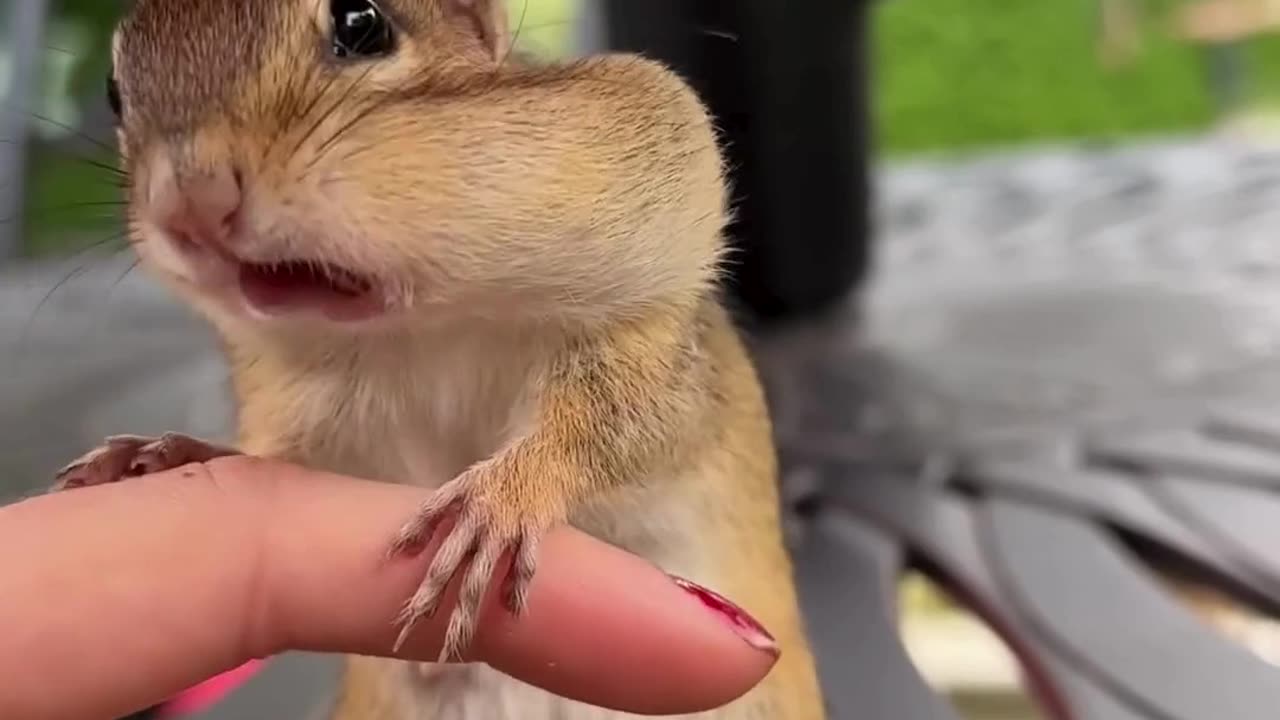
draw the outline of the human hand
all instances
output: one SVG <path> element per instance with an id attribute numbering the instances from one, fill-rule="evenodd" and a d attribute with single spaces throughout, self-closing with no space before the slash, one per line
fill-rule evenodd
<path id="1" fill-rule="evenodd" d="M 294 650 L 388 656 L 399 632 L 393 621 L 422 576 L 435 545 L 417 559 L 386 561 L 382 535 L 413 514 L 428 492 L 407 487 L 359 481 L 248 458 L 232 458 L 108 486 L 51 494 L 0 509 L 0 545 L 6 556 L 0 578 L 0 678 L 0 717 L 30 720 L 79 720 L 125 716 L 246 662 Z M 568 528 L 547 535 L 527 617 L 517 620 L 501 610 L 500 597 L 487 600 L 473 659 L 556 694 L 620 711 L 643 714 L 684 714 L 719 708 L 746 693 L 764 678 L 778 658 L 768 636 L 694 588 L 692 592 L 645 562 Z M 439 653 L 448 612 L 418 627 L 400 657 L 432 662 Z"/>

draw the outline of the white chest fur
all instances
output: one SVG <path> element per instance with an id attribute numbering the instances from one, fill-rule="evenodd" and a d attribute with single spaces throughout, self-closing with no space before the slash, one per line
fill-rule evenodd
<path id="1" fill-rule="evenodd" d="M 467 467 L 494 454 L 509 440 L 529 428 L 536 401 L 536 388 L 546 363 L 540 345 L 501 335 L 457 332 L 402 339 L 392 342 L 363 343 L 290 363 L 287 382 L 268 411 L 276 418 L 271 431 L 280 437 L 279 444 L 291 448 L 312 466 L 376 480 L 437 488 L 463 472 Z M 247 400 L 253 413 L 253 397 Z"/>

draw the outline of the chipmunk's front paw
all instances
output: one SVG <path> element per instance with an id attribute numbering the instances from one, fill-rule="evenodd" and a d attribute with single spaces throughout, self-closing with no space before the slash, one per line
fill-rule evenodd
<path id="1" fill-rule="evenodd" d="M 469 560 L 456 608 L 451 616 L 439 662 L 461 660 L 475 634 L 480 612 L 498 563 L 507 552 L 513 553 L 513 565 L 506 584 L 505 602 L 508 609 L 518 616 L 526 611 L 530 586 L 536 571 L 538 540 L 559 519 L 553 513 L 532 511 L 499 478 L 477 469 L 463 475 L 441 488 L 400 533 L 393 546 L 393 554 L 409 553 L 425 546 L 439 520 L 452 506 L 459 509 L 457 522 L 437 552 L 422 584 L 399 618 L 402 631 L 395 648 L 398 652 L 419 620 L 434 616 L 450 582 Z"/>
<path id="2" fill-rule="evenodd" d="M 236 450 L 220 447 L 182 434 L 170 433 L 159 438 L 136 436 L 119 436 L 108 438 L 103 445 L 91 451 L 67 466 L 57 474 L 53 490 L 58 491 L 113 483 L 132 478 L 178 468 L 188 464 L 208 462 L 217 458 L 240 454 Z"/>

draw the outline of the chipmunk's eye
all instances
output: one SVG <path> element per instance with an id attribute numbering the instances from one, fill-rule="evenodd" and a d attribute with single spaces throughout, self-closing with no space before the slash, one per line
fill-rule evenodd
<path id="1" fill-rule="evenodd" d="M 123 112 L 123 103 L 118 83 L 113 73 L 109 73 L 106 82 L 107 100 L 110 108 L 118 120 L 122 118 Z"/>
<path id="2" fill-rule="evenodd" d="M 372 0 L 331 0 L 330 7 L 333 23 L 333 53 L 339 57 L 366 57 L 388 55 L 394 48 L 394 36 L 391 24 L 377 3 Z"/>

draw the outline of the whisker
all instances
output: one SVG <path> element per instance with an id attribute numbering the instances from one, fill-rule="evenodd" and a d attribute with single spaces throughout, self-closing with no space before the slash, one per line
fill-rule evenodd
<path id="1" fill-rule="evenodd" d="M 82 132 L 74 127 L 48 117 L 36 112 L 28 110 L 14 110 L 10 109 L 5 112 L 19 112 L 35 119 L 66 131 L 104 150 L 114 153 L 117 149 L 109 144 Z"/>
<path id="2" fill-rule="evenodd" d="M 77 157 L 76 159 L 95 168 L 100 169 L 121 178 L 127 178 L 129 175 L 127 171 L 112 165 L 84 157 Z"/>
<path id="3" fill-rule="evenodd" d="M 126 270 L 118 276 L 108 289 L 107 296 L 108 300 L 115 290 L 132 272 L 138 268 L 141 263 L 141 258 L 135 257 Z"/>
<path id="4" fill-rule="evenodd" d="M 98 249 L 110 243 L 127 240 L 128 230 L 126 229 L 114 232 L 106 237 L 86 244 L 81 247 L 76 249 L 68 258 L 73 259 L 88 252 Z M 126 244 L 117 249 L 128 249 L 128 243 Z"/>
<path id="5" fill-rule="evenodd" d="M 321 88 L 313 94 L 309 102 L 307 102 L 305 108 L 301 110 L 304 94 L 295 91 L 292 95 L 293 101 L 281 107 L 289 110 L 283 113 L 290 121 L 308 117 L 315 109 L 321 100 L 329 93 L 339 76 L 337 73 L 331 75 Z M 283 134 L 281 134 L 271 140 L 264 154 L 269 157 L 274 154 L 275 149 Z M 291 158 L 306 141 L 306 137 L 303 138 L 290 154 Z M 308 72 L 314 75 L 314 70 L 308 68 Z M 310 84 L 301 81 L 300 85 Z"/>
<path id="6" fill-rule="evenodd" d="M 351 93 L 364 81 L 373 70 L 374 66 L 370 65 L 357 79 L 350 83 L 339 97 L 310 127 L 291 151 L 288 157 L 292 159 L 299 151 L 314 135 L 327 119 L 331 118 L 341 105 L 349 98 Z"/>
<path id="7" fill-rule="evenodd" d="M 314 168 L 319 161 L 324 158 L 334 144 L 350 131 L 355 125 L 363 120 L 397 96 L 393 93 L 387 93 L 358 113 L 331 135 L 318 149 L 308 165 L 308 169 Z"/>
<path id="8" fill-rule="evenodd" d="M 114 181 L 127 183 L 129 176 L 128 171 L 107 163 L 85 156 L 73 153 L 69 153 L 69 159 L 103 171 L 112 176 Z M 0 144 L 15 144 L 20 141 L 8 139 L 0 139 Z"/>
<path id="9" fill-rule="evenodd" d="M 703 34 L 710 37 L 715 37 L 728 40 L 735 43 L 740 42 L 741 38 L 738 34 L 729 31 L 706 27 L 701 27 L 697 30 Z"/>
<path id="10" fill-rule="evenodd" d="M 507 65 L 515 50 L 524 27 L 527 17 L 529 9 L 529 0 L 525 0 L 518 23 L 513 33 L 504 57 L 498 66 L 499 71 Z"/>
<path id="11" fill-rule="evenodd" d="M 25 219 L 44 218 L 60 212 L 101 207 L 126 207 L 127 203 L 123 201 L 103 201 L 99 202 L 85 202 L 35 208 L 33 212 L 25 213 Z M 11 224 L 18 221 L 18 217 L 0 217 L 0 225 Z"/>
<path id="12" fill-rule="evenodd" d="M 73 280 L 87 272 L 88 266 L 81 264 L 54 284 L 45 294 L 35 307 L 23 333 L 24 342 L 38 314 L 44 307 L 56 294 L 60 290 Z"/>
<path id="13" fill-rule="evenodd" d="M 18 345 L 20 354 L 28 345 L 28 341 L 41 311 L 56 295 L 60 291 L 77 278 L 83 276 L 88 270 L 90 266 L 86 263 L 82 263 L 54 284 L 43 296 L 33 309 L 20 334 Z M 82 256 L 115 241 L 122 239 L 122 234 L 116 234 L 89 244 L 70 255 L 68 259 L 73 261 Z M 122 249 L 128 249 L 119 247 L 112 255 L 118 254 Z"/>

